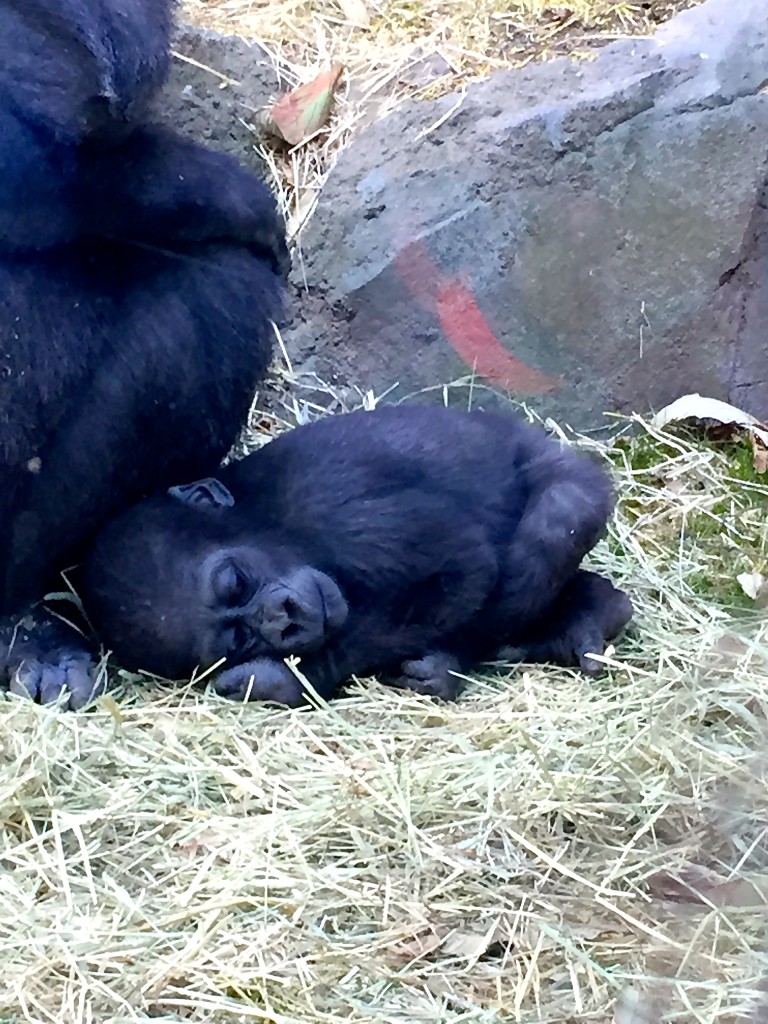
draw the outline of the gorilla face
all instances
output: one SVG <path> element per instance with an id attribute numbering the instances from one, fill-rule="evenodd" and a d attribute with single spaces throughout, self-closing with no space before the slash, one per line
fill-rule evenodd
<path id="1" fill-rule="evenodd" d="M 109 600 L 101 602 L 97 610 L 110 609 L 110 644 L 121 665 L 174 679 L 188 677 L 197 667 L 207 668 L 225 659 L 227 667 L 258 657 L 281 657 L 315 651 L 347 621 L 348 605 L 334 579 L 303 562 L 287 547 L 256 537 L 231 542 L 191 536 L 175 529 L 173 513 L 159 530 L 128 530 L 131 567 L 130 584 L 115 585 Z M 104 628 L 96 615 L 95 626 Z"/>
<path id="2" fill-rule="evenodd" d="M 309 566 L 295 562 L 258 546 L 238 546 L 218 549 L 202 561 L 196 574 L 193 593 L 197 607 L 197 648 L 194 652 L 199 664 L 211 664 L 223 658 L 230 664 L 267 654 L 302 654 L 317 650 L 331 633 L 340 628 L 346 620 L 348 612 L 347 604 L 337 584 L 327 575 Z"/>

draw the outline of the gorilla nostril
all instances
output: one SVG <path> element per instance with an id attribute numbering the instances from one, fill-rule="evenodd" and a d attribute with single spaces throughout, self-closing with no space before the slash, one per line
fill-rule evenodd
<path id="1" fill-rule="evenodd" d="M 289 641 L 292 639 L 297 639 L 304 631 L 304 627 L 294 622 L 291 622 L 281 630 L 281 635 L 284 641 Z"/>
<path id="2" fill-rule="evenodd" d="M 299 604 L 293 598 L 285 598 L 283 602 L 283 610 L 289 621 L 289 625 L 286 629 L 296 628 L 296 620 L 301 617 L 303 610 Z"/>
<path id="3" fill-rule="evenodd" d="M 259 635 L 275 652 L 301 654 L 317 649 L 322 644 L 327 632 L 327 613 L 324 594 L 317 584 L 311 570 L 296 578 L 276 582 L 260 597 L 260 613 L 257 625 Z"/>

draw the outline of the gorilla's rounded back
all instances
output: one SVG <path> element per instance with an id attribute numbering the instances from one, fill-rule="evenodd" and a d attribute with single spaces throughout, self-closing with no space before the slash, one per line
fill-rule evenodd
<path id="1" fill-rule="evenodd" d="M 111 146 L 125 137 L 145 118 L 149 102 L 168 73 L 172 0 L 6 0 L 0 7 L 0 253 L 43 249 L 72 240 L 78 229 L 75 182 L 79 163 L 78 147 L 86 140 Z"/>

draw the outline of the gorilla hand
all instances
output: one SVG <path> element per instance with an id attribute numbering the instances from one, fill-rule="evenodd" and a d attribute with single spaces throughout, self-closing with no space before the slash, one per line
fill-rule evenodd
<path id="1" fill-rule="evenodd" d="M 278 703 L 291 707 L 299 707 L 306 703 L 303 688 L 300 681 L 284 662 L 266 657 L 261 657 L 223 671 L 213 680 L 213 686 L 218 695 L 237 701 L 265 701 Z"/>
<path id="2" fill-rule="evenodd" d="M 105 690 L 105 677 L 97 672 L 93 657 L 85 647 L 77 643 L 77 637 L 73 630 L 41 608 L 37 608 L 18 622 L 7 619 L 0 625 L 2 659 L 0 668 L 11 693 L 29 698 L 41 704 L 59 703 L 63 709 L 78 710 L 86 706 Z"/>
<path id="3" fill-rule="evenodd" d="M 463 682 L 456 674 L 460 669 L 459 661 L 451 655 L 440 652 L 433 652 L 420 658 L 404 661 L 401 666 L 401 674 L 391 685 L 427 696 L 432 696 L 444 701 L 455 701 L 463 688 Z"/>

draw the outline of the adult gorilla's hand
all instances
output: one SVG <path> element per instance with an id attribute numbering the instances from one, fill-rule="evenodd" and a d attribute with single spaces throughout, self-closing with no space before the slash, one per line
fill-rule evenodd
<path id="1" fill-rule="evenodd" d="M 88 705 L 105 690 L 106 674 L 98 671 L 95 661 L 87 648 L 77 644 L 74 632 L 42 608 L 32 611 L 16 624 L 7 619 L 0 622 L 0 671 L 11 693 L 29 698 L 41 704 L 58 703 L 63 709 L 78 710 Z"/>

